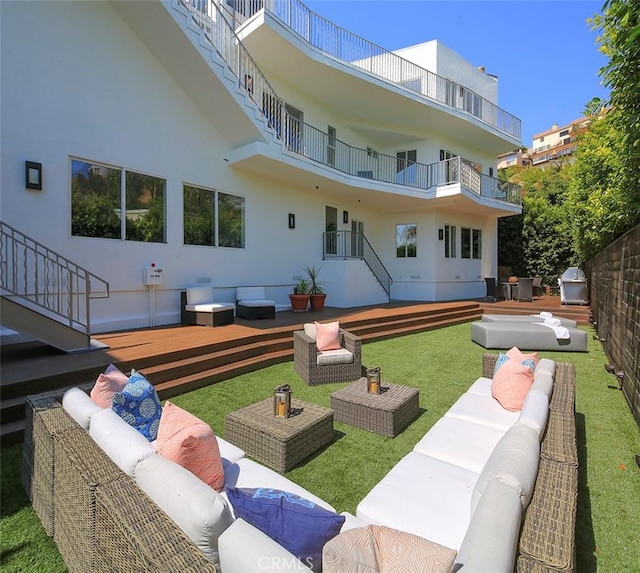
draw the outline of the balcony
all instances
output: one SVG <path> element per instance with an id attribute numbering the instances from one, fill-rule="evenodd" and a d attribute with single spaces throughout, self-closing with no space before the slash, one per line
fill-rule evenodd
<path id="1" fill-rule="evenodd" d="M 460 112 L 469 118 L 473 118 L 519 143 L 521 136 L 521 120 L 467 87 L 434 73 L 403 58 L 336 25 L 315 13 L 298 0 L 226 0 L 226 6 L 232 14 L 237 28 L 263 9 L 274 18 L 321 52 L 357 68 L 373 76 L 383 79 L 430 101 Z M 276 50 L 278 58 L 286 58 L 281 48 Z M 254 51 L 250 46 L 251 51 L 269 57 L 265 50 Z"/>

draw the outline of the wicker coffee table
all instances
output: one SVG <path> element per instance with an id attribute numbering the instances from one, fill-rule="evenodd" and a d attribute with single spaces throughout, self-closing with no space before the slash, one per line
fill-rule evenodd
<path id="1" fill-rule="evenodd" d="M 331 395 L 331 405 L 335 412 L 335 420 L 389 437 L 394 437 L 414 419 L 419 414 L 419 390 L 414 388 L 382 382 L 382 394 L 368 394 L 367 389 L 367 383 L 366 378 L 362 378 Z"/>
<path id="2" fill-rule="evenodd" d="M 248 455 L 280 472 L 286 472 L 311 454 L 333 440 L 333 410 L 295 399 L 290 400 L 293 414 L 287 419 L 277 418 L 273 415 L 273 398 L 269 398 L 228 414 L 225 419 L 225 439 L 244 450 Z"/>

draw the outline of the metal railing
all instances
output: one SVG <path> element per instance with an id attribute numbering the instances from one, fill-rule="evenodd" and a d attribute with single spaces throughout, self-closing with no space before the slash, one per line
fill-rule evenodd
<path id="1" fill-rule="evenodd" d="M 90 336 L 91 331 L 90 312 L 90 298 L 109 298 L 109 283 L 27 236 L 0 220 L 0 286 L 3 295 L 8 295 L 19 298 L 45 311 L 46 315 L 52 315 L 59 321 Z"/>
<path id="2" fill-rule="evenodd" d="M 467 87 L 434 73 L 334 24 L 306 7 L 300 0 L 219 0 L 228 7 L 238 26 L 263 8 L 269 12 L 310 44 L 327 54 L 377 76 L 420 94 L 429 99 L 470 114 L 498 130 L 519 140 L 521 136 L 521 120 Z"/>
<path id="3" fill-rule="evenodd" d="M 388 296 L 390 296 L 390 289 L 393 281 L 391 276 L 369 242 L 366 238 L 363 233 L 352 231 L 335 231 L 323 233 L 323 259 L 356 259 L 363 260 L 370 269 Z"/>
<path id="4" fill-rule="evenodd" d="M 288 150 L 350 175 L 427 190 L 439 185 L 461 182 L 459 176 L 462 170 L 454 165 L 460 158 L 432 164 L 423 164 L 381 154 L 370 148 L 364 149 L 351 146 L 308 124 L 302 122 L 288 112 L 284 100 L 278 96 L 236 35 L 233 27 L 218 4 L 210 0 L 177 0 L 179 4 L 187 8 L 198 25 L 237 78 L 239 86 L 244 90 L 266 119 L 268 125 L 285 145 Z M 473 188 L 478 194 L 520 204 L 520 187 L 507 183 L 502 183 L 487 176 L 481 176 L 482 183 Z M 262 0 L 228 0 L 235 10 L 234 14 L 249 17 L 262 8 Z"/>

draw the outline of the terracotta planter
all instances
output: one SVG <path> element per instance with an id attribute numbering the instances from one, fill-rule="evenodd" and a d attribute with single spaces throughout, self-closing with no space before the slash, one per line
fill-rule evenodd
<path id="1" fill-rule="evenodd" d="M 322 293 L 320 294 L 310 294 L 310 305 L 312 311 L 322 311 L 325 305 L 326 293 Z"/>
<path id="2" fill-rule="evenodd" d="M 306 311 L 309 304 L 310 295 L 306 294 L 289 294 L 290 302 L 291 300 L 292 311 L 297 312 L 302 312 Z"/>

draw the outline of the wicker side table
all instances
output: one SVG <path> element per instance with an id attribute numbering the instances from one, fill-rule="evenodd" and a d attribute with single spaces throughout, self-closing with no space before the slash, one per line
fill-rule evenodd
<path id="1" fill-rule="evenodd" d="M 333 440 L 333 410 L 292 398 L 291 405 L 294 414 L 287 419 L 276 418 L 273 414 L 273 399 L 269 398 L 228 414 L 225 419 L 225 439 L 239 447 L 252 457 L 279 472 L 286 472 L 311 454 Z"/>
<path id="2" fill-rule="evenodd" d="M 335 420 L 389 437 L 394 437 L 414 419 L 419 414 L 419 389 L 388 383 L 382 383 L 382 394 L 368 394 L 367 389 L 367 383 L 366 378 L 361 378 L 355 382 L 331 394 L 331 405 L 335 412 Z"/>

